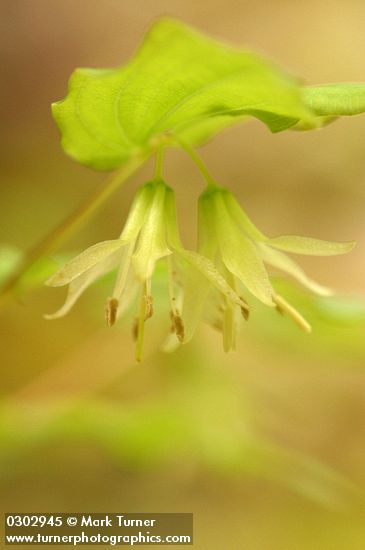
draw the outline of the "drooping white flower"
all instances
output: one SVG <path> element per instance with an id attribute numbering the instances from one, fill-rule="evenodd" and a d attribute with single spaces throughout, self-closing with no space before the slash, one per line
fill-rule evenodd
<path id="1" fill-rule="evenodd" d="M 146 184 L 137 192 L 124 228 L 119 238 L 98 243 L 92 246 L 70 261 L 48 280 L 46 284 L 54 287 L 68 285 L 68 294 L 64 305 L 55 314 L 45 315 L 49 320 L 65 316 L 86 288 L 107 272 L 118 269 L 112 296 L 107 300 L 106 311 L 107 325 L 112 326 L 120 315 L 124 312 L 139 292 L 140 296 L 139 312 L 134 332 L 137 341 L 136 356 L 140 360 L 142 351 L 145 321 L 153 314 L 153 301 L 151 291 L 151 282 L 156 262 L 166 257 L 168 267 L 169 295 L 173 331 L 180 342 L 188 341 L 192 337 L 198 321 L 193 312 L 194 321 L 189 316 L 189 300 L 191 303 L 191 293 L 187 292 L 186 302 L 182 307 L 175 296 L 176 276 L 177 269 L 181 275 L 180 284 L 198 288 L 203 280 L 206 288 L 214 287 L 217 293 L 230 303 L 246 312 L 248 309 L 246 304 L 234 291 L 209 259 L 195 252 L 184 249 L 181 243 L 177 223 L 174 191 L 159 178 Z"/>
<path id="2" fill-rule="evenodd" d="M 353 248 L 355 242 L 331 242 L 310 238 L 290 235 L 271 238 L 264 235 L 252 222 L 231 193 L 226 189 L 216 186 L 210 186 L 199 198 L 199 253 L 211 259 L 230 285 L 239 294 L 241 290 L 252 295 L 269 307 L 276 307 L 280 312 L 290 315 L 297 324 L 308 333 L 311 329 L 309 323 L 281 296 L 274 291 L 265 264 L 278 269 L 295 279 L 310 290 L 321 295 L 328 295 L 332 293 L 330 289 L 326 288 L 309 278 L 297 263 L 288 256 L 286 252 L 309 255 L 322 256 L 336 255 L 348 252 Z M 230 331 L 226 327 L 225 348 L 233 347 L 235 323 L 232 319 L 232 308 L 229 303 L 224 309 L 224 315 L 230 319 Z"/>

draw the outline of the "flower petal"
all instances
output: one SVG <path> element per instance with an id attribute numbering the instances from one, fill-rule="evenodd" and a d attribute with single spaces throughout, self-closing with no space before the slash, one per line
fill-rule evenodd
<path id="1" fill-rule="evenodd" d="M 160 348 L 162 352 L 167 353 L 171 353 L 177 350 L 181 345 L 181 343 L 176 334 L 171 332 L 172 333 L 169 333 L 165 340 L 162 344 Z"/>
<path id="2" fill-rule="evenodd" d="M 120 266 L 117 274 L 116 283 L 111 297 L 107 299 L 106 310 L 106 320 L 108 326 L 112 326 L 123 315 L 135 298 L 141 283 L 136 280 L 136 279 L 132 269 L 130 269 L 130 263 L 131 247 L 134 244 L 132 243 L 123 249 L 119 262 Z"/>
<path id="3" fill-rule="evenodd" d="M 135 300 L 138 292 L 140 288 L 140 283 L 135 277 L 131 269 L 128 274 L 127 280 L 122 294 L 119 300 L 117 316 L 117 320 L 124 315 L 125 312 L 129 309 L 131 305 Z"/>
<path id="4" fill-rule="evenodd" d="M 165 217 L 166 225 L 167 241 L 169 246 L 176 249 L 183 249 L 178 228 L 176 207 L 175 198 L 175 194 L 171 188 L 166 187 L 165 194 Z"/>
<path id="5" fill-rule="evenodd" d="M 69 285 L 66 300 L 64 304 L 59 310 L 52 314 L 47 314 L 43 316 L 49 320 L 59 318 L 65 316 L 70 310 L 84 291 L 96 280 L 116 267 L 120 260 L 120 252 L 119 250 L 110 255 L 101 265 L 100 263 L 91 268 L 72 281 Z"/>
<path id="6" fill-rule="evenodd" d="M 183 299 L 182 316 L 185 330 L 184 343 L 188 342 L 193 336 L 198 325 L 201 320 L 206 321 L 216 327 L 219 323 L 221 330 L 225 328 L 227 339 L 227 348 L 233 349 L 237 322 L 237 315 L 240 310 L 247 319 L 249 311 L 248 305 L 235 291 L 210 260 L 195 252 L 183 250 L 175 254 L 183 288 Z M 228 316 L 224 323 L 219 320 L 227 308 L 233 311 L 234 321 L 231 327 L 227 325 Z"/>
<path id="7" fill-rule="evenodd" d="M 221 194 L 217 194 L 215 198 L 216 218 L 216 227 L 219 244 L 220 253 L 223 261 L 228 270 L 238 278 L 250 292 L 266 305 L 274 307 L 274 303 L 272 299 L 273 290 L 266 270 L 257 248 L 250 239 L 248 239 L 227 211 L 226 206 Z"/>
<path id="8" fill-rule="evenodd" d="M 220 249 L 223 261 L 229 271 L 236 276 L 253 295 L 268 306 L 273 306 L 272 296 L 273 290 L 267 272 L 254 244 L 242 235 L 239 239 L 234 238 L 230 239 L 225 237 L 220 237 L 221 244 Z"/>
<path id="9" fill-rule="evenodd" d="M 260 243 L 258 244 L 263 261 L 291 276 L 308 289 L 317 294 L 323 296 L 328 296 L 333 294 L 332 290 L 321 285 L 308 277 L 299 265 L 285 254 L 266 245 Z"/>
<path id="10" fill-rule="evenodd" d="M 120 237 L 124 242 L 128 242 L 137 238 L 138 234 L 140 231 L 146 215 L 147 210 L 151 203 L 153 195 L 154 182 L 149 182 L 139 189 L 136 194 L 132 203 L 129 214 Z"/>
<path id="11" fill-rule="evenodd" d="M 209 189 L 204 191 L 199 198 L 198 207 L 198 249 L 199 253 L 213 260 L 214 261 L 218 247 L 218 242 L 216 234 L 214 211 L 214 207 L 212 203 L 212 194 L 216 192 Z"/>
<path id="12" fill-rule="evenodd" d="M 222 194 L 227 210 L 231 216 L 239 226 L 249 237 L 255 241 L 265 241 L 266 238 L 261 231 L 257 228 L 244 211 L 234 196 L 229 191 L 224 189 Z"/>
<path id="13" fill-rule="evenodd" d="M 156 182 L 153 199 L 151 204 L 145 221 L 140 233 L 137 248 L 133 256 L 132 262 L 137 276 L 140 280 L 144 281 L 150 278 L 154 270 L 156 261 L 161 258 L 172 253 L 167 245 L 166 237 L 165 200 L 165 191 L 167 187 L 163 181 Z"/>
<path id="14" fill-rule="evenodd" d="M 199 269 L 194 267 L 188 260 L 184 262 L 181 258 L 177 265 L 182 268 L 181 270 L 181 275 L 183 290 L 183 294 L 182 317 L 184 325 L 184 343 L 190 341 L 194 334 L 199 323 L 202 319 L 205 305 L 207 301 L 210 287 L 206 277 Z"/>
<path id="15" fill-rule="evenodd" d="M 84 273 L 79 277 L 75 280 L 71 282 L 69 286 L 67 295 L 66 300 L 62 307 L 53 314 L 45 314 L 44 317 L 45 319 L 50 320 L 60 318 L 66 315 L 71 309 L 81 295 L 92 282 L 94 282 L 95 278 L 90 276 L 90 273 Z"/>
<path id="16" fill-rule="evenodd" d="M 70 261 L 44 283 L 47 285 L 55 287 L 62 286 L 69 284 L 75 279 L 83 274 L 96 265 L 101 262 L 105 262 L 108 257 L 122 247 L 124 243 L 119 239 L 114 240 L 110 240 L 98 243 L 90 247 Z"/>
<path id="17" fill-rule="evenodd" d="M 346 253 L 352 250 L 356 244 L 354 241 L 342 242 L 333 242 L 307 237 L 290 235 L 288 236 L 280 236 L 275 238 L 267 239 L 267 244 L 284 251 L 303 255 L 326 256 L 337 255 Z"/>
<path id="18" fill-rule="evenodd" d="M 212 262 L 207 258 L 195 252 L 186 250 L 182 250 L 177 253 L 186 260 L 190 264 L 190 268 L 193 267 L 205 277 L 212 285 L 232 302 L 240 307 L 247 308 L 247 304 L 242 300 L 230 286 L 223 277 L 217 270 Z"/>

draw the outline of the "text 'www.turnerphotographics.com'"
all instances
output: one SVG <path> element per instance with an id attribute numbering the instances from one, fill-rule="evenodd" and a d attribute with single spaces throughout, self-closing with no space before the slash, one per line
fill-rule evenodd
<path id="1" fill-rule="evenodd" d="M 140 513 L 70 513 L 64 514 L 36 513 L 7 513 L 5 517 L 5 545 L 93 545 L 97 544 L 113 546 L 124 545 L 154 545 L 158 544 L 181 545 L 193 545 L 193 515 L 189 513 L 162 513 L 158 514 Z"/>

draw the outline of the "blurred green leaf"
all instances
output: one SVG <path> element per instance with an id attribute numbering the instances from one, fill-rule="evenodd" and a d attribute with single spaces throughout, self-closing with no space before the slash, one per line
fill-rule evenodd
<path id="1" fill-rule="evenodd" d="M 335 296 L 323 297 L 314 295 L 284 279 L 274 277 L 273 284 L 276 291 L 285 297 L 305 318 L 311 325 L 313 330 L 310 336 L 303 333 L 288 319 L 257 304 L 250 320 L 249 329 L 256 333 L 258 338 L 264 339 L 267 345 L 285 347 L 286 351 L 298 352 L 302 355 L 324 355 L 338 359 L 342 357 L 362 360 L 365 356 L 364 336 L 365 330 L 365 298 L 360 296 Z"/>
<path id="2" fill-rule="evenodd" d="M 365 298 L 352 296 L 346 297 L 341 297 L 335 296 L 328 299 L 317 299 L 315 303 L 318 315 L 320 318 L 339 323 L 348 324 L 363 324 L 365 327 Z"/>
<path id="3" fill-rule="evenodd" d="M 28 404 L 13 406 L 3 403 L 0 412 L 0 462 L 8 475 L 12 464 L 19 464 L 20 456 L 27 462 L 27 453 L 56 444 L 73 448 L 75 444 L 91 444 L 106 451 L 110 458 L 124 468 L 136 471 L 166 468 L 179 462 L 186 465 L 190 464 L 205 471 L 236 479 L 247 476 L 269 480 L 287 487 L 309 499 L 329 507 L 340 507 L 349 499 L 361 496 L 360 491 L 348 480 L 328 466 L 302 454 L 276 446 L 254 436 L 247 431 L 237 431 L 237 425 L 242 424 L 242 418 L 237 410 L 232 415 L 222 408 L 212 423 L 203 412 L 195 410 L 193 415 L 186 407 L 171 400 L 133 405 L 124 405 L 98 400 L 76 402 L 59 402 L 52 405 L 46 403 L 34 405 Z"/>
<path id="4" fill-rule="evenodd" d="M 365 324 L 365 297 L 357 296 L 341 296 L 337 295 L 331 296 L 320 296 L 310 293 L 286 280 L 276 277 L 274 281 L 275 288 L 284 295 L 295 302 L 298 307 L 304 308 L 307 315 L 309 315 L 312 321 L 321 320 L 325 322 L 343 324 Z"/>

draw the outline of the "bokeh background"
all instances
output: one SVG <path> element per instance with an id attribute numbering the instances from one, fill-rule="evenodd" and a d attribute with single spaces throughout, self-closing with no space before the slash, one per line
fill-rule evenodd
<path id="1" fill-rule="evenodd" d="M 148 323 L 145 361 L 136 366 L 128 321 L 110 330 L 104 327 L 105 282 L 90 289 L 67 318 L 49 323 L 41 315 L 56 310 L 64 292 L 38 286 L 23 292 L 0 312 L 1 364 L 0 451 L 0 498 L 3 511 L 34 511 L 195 512 L 195 547 L 203 550 L 230 549 L 363 550 L 365 537 L 364 499 L 365 481 L 365 308 L 364 304 L 365 282 L 365 116 L 340 120 L 319 132 L 270 134 L 262 124 L 253 120 L 220 135 L 200 151 L 217 180 L 231 188 L 260 228 L 271 235 L 289 233 L 318 236 L 329 240 L 357 240 L 358 245 L 350 255 L 325 259 L 302 258 L 302 265 L 318 280 L 338 289 L 340 298 L 329 302 L 318 301 L 292 286 L 285 289 L 314 325 L 313 336 L 304 335 L 280 316 L 260 310 L 241 332 L 238 352 L 224 355 L 218 335 L 203 326 L 194 341 L 170 356 L 158 350 L 167 326 L 163 311 Z M 341 1 L 235 0 L 200 2 L 192 0 L 2 0 L 0 5 L 1 125 L 0 275 L 4 280 L 22 253 L 32 247 L 93 192 L 106 176 L 78 165 L 63 154 L 49 104 L 65 95 L 69 76 L 75 67 L 107 67 L 121 64 L 131 56 L 151 22 L 164 13 L 178 17 L 216 37 L 266 54 L 309 84 L 365 80 L 365 3 L 360 0 Z M 149 163 L 58 251 L 60 255 L 75 252 L 119 233 L 136 187 L 152 174 Z M 170 152 L 165 175 L 176 191 L 186 245 L 195 244 L 195 205 L 203 181 L 184 153 Z"/>

